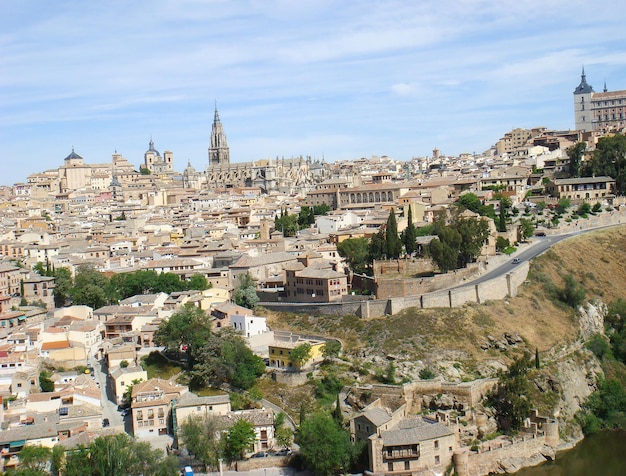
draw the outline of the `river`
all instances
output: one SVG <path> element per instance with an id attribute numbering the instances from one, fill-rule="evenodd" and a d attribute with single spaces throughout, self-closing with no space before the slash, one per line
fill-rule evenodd
<path id="1" fill-rule="evenodd" d="M 538 466 L 523 469 L 515 473 L 515 476 L 623 476 L 626 472 L 626 431 L 615 431 L 613 432 L 603 432 L 586 438 L 577 445 L 574 449 L 558 453 L 556 460 L 544 463 Z"/>

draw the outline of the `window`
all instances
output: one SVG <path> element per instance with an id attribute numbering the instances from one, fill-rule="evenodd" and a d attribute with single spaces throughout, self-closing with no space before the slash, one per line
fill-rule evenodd
<path id="1" fill-rule="evenodd" d="M 436 465 L 440 464 L 440 458 L 437 454 L 437 456 L 435 456 L 435 463 Z"/>
<path id="2" fill-rule="evenodd" d="M 404 469 L 406 470 L 410 470 L 410 461 L 405 461 L 404 464 Z"/>
<path id="3" fill-rule="evenodd" d="M 196 409 L 197 412 L 200 412 L 201 411 L 201 407 L 199 406 L 197 406 Z"/>
<path id="4" fill-rule="evenodd" d="M 142 410 L 138 410 L 137 413 L 137 420 L 143 420 L 143 412 Z"/>
<path id="5" fill-rule="evenodd" d="M 435 449 L 439 449 L 439 442 L 440 441 L 436 440 L 434 442 L 434 447 Z"/>
<path id="6" fill-rule="evenodd" d="M 393 462 L 389 462 L 388 465 L 388 471 L 391 472 L 393 471 Z"/>

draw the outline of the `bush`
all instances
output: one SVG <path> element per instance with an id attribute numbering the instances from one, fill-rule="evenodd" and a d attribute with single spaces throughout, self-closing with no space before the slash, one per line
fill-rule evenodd
<path id="1" fill-rule="evenodd" d="M 600 334 L 596 333 L 590 337 L 585 345 L 587 349 L 594 353 L 597 358 L 602 360 L 606 356 L 611 357 L 611 347 L 608 341 Z"/>
<path id="2" fill-rule="evenodd" d="M 435 374 L 430 368 L 425 368 L 419 371 L 419 378 L 423 380 L 427 380 L 434 379 L 436 375 Z"/>
<path id="3" fill-rule="evenodd" d="M 565 285 L 564 289 L 560 291 L 559 295 L 559 299 L 571 307 L 575 309 L 584 302 L 585 298 L 585 290 L 580 286 L 576 282 L 572 274 L 565 277 Z"/>

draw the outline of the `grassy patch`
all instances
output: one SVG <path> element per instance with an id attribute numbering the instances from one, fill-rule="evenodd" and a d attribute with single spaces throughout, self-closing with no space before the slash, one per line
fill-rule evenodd
<path id="1" fill-rule="evenodd" d="M 182 366 L 169 361 L 163 355 L 158 352 L 152 352 L 148 355 L 141 358 L 142 367 L 147 371 L 148 378 L 159 378 L 168 379 L 177 374 L 183 370 Z"/>

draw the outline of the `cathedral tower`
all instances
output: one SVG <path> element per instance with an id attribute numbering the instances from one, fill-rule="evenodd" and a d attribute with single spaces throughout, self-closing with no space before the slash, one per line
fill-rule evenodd
<path id="1" fill-rule="evenodd" d="M 215 107 L 214 120 L 211 133 L 210 146 L 208 150 L 209 160 L 209 167 L 225 165 L 229 165 L 230 161 L 229 150 L 225 133 L 224 133 L 222 124 L 221 124 L 217 107 Z"/>
<path id="2" fill-rule="evenodd" d="M 592 86 L 587 83 L 585 72 L 583 66 L 581 77 L 581 82 L 576 88 L 574 92 L 575 124 L 575 130 L 587 132 L 592 130 L 593 113 L 592 108 L 592 98 L 594 92 Z"/>

